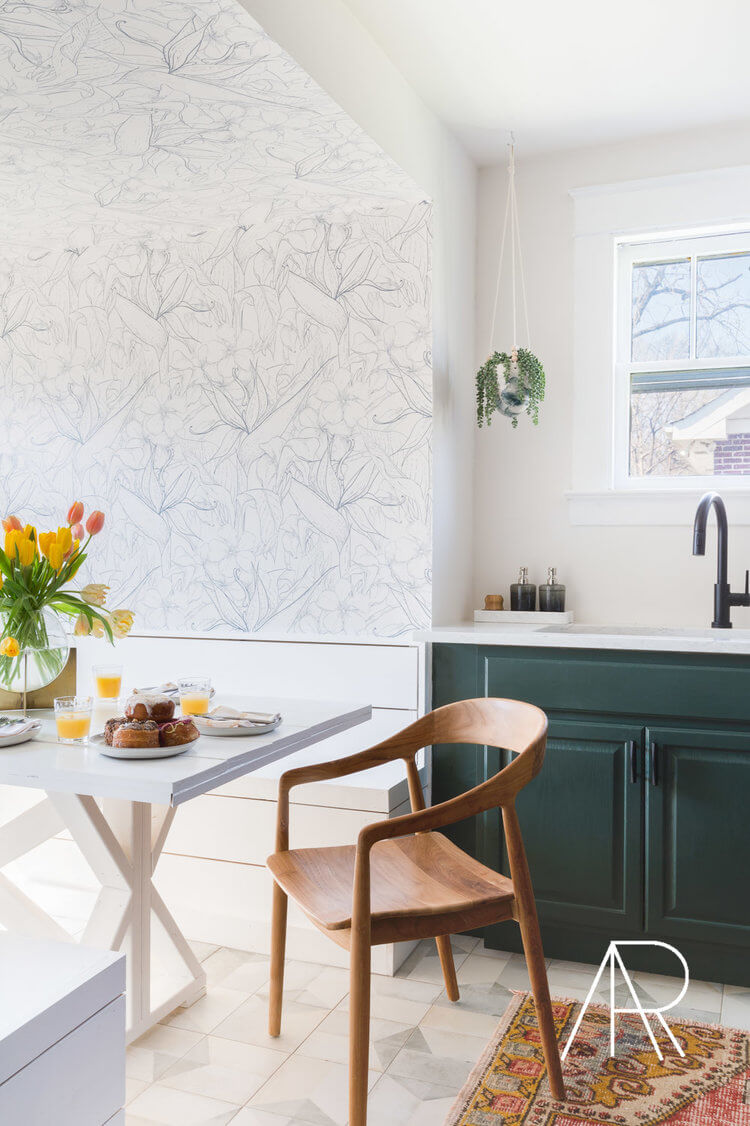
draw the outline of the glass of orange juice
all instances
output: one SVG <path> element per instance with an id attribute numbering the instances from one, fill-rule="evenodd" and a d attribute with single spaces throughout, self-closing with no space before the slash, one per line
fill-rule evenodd
<path id="1" fill-rule="evenodd" d="M 90 732 L 93 704 L 93 697 L 86 697 L 67 696 L 53 699 L 58 740 L 67 743 L 82 743 L 86 739 Z"/>
<path id="2" fill-rule="evenodd" d="M 122 678 L 122 666 L 114 665 L 94 665 L 93 672 L 97 699 L 114 700 L 119 698 L 121 692 Z"/>
<path id="3" fill-rule="evenodd" d="M 209 677 L 190 677 L 178 680 L 178 685 L 182 715 L 189 715 L 204 714 L 208 711 L 211 691 L 211 682 Z"/>

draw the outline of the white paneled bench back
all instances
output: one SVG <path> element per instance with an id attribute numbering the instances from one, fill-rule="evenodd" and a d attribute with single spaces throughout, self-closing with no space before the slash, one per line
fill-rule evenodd
<path id="1" fill-rule="evenodd" d="M 264 861 L 273 848 L 278 776 L 299 763 L 341 757 L 372 745 L 404 727 L 425 710 L 424 646 L 406 643 L 345 643 L 194 638 L 132 637 L 117 645 L 125 670 L 124 689 L 195 674 L 211 674 L 217 694 L 280 695 L 360 701 L 373 704 L 373 720 L 254 773 L 179 808 L 156 874 L 157 886 L 187 936 L 203 941 L 264 952 L 269 948 L 271 885 Z M 403 765 L 397 762 L 355 776 L 300 787 L 292 794 L 291 847 L 353 843 L 365 824 L 408 811 L 408 793 Z M 24 861 L 26 879 L 56 908 L 55 913 L 74 920 L 93 893 L 90 872 L 70 854 L 77 851 L 71 842 L 55 840 Z M 347 955 L 321 936 L 300 912 L 290 907 L 289 952 L 292 957 L 345 964 Z M 83 638 L 78 649 L 79 692 L 92 688 L 91 665 L 105 658 L 102 643 Z M 375 951 L 375 969 L 391 974 L 411 948 L 406 944 L 400 948 L 382 947 Z M 29 797 L 4 791 L 0 799 L 29 802 Z M 429 755 L 422 770 L 429 801 Z M 61 882 L 69 891 L 51 891 L 49 882 Z M 0 820 L 7 819 L 0 803 Z"/>

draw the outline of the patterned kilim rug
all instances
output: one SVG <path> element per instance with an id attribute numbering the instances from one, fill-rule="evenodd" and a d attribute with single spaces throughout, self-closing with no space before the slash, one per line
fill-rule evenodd
<path id="1" fill-rule="evenodd" d="M 661 1063 L 637 1014 L 617 1015 L 616 1057 L 609 1057 L 609 1009 L 603 1005 L 590 1005 L 563 1067 L 567 1097 L 565 1104 L 550 1097 L 533 1000 L 527 992 L 513 998 L 493 1037 L 446 1119 L 445 1126 L 750 1126 L 750 1033 L 673 1018 L 667 1012 L 664 1017 L 685 1054 L 683 1059 L 652 1017 L 651 1022 L 664 1059 Z M 578 1001 L 552 1000 L 560 1045 L 566 1044 L 582 1003 Z"/>

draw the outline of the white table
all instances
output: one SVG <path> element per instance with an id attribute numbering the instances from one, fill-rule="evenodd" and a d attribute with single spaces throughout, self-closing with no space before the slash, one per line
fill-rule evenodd
<path id="1" fill-rule="evenodd" d="M 221 703 L 282 713 L 283 723 L 269 735 L 221 738 L 202 735 L 183 755 L 159 760 L 117 760 L 103 756 L 94 745 L 72 745 L 58 742 L 52 712 L 35 712 L 45 723 L 41 735 L 32 742 L 0 750 L 0 783 L 44 790 L 47 798 L 0 828 L 0 869 L 67 828 L 102 886 L 80 942 L 85 945 L 127 951 L 127 1036 L 132 1042 L 179 1005 L 189 1005 L 205 993 L 205 973 L 151 880 L 178 805 L 272 762 L 370 719 L 373 711 L 369 705 L 288 699 L 223 699 Z M 0 923 L 9 930 L 39 937 L 71 941 L 70 935 L 0 871 Z M 168 974 L 152 972 L 152 924 L 155 919 L 168 937 L 171 956 Z M 100 731 L 111 707 L 96 711 L 91 731 Z"/>

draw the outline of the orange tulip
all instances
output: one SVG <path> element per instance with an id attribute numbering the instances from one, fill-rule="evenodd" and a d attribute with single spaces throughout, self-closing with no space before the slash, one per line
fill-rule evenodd
<path id="1" fill-rule="evenodd" d="M 18 641 L 9 635 L 0 642 L 0 655 L 11 658 L 19 656 L 20 648 Z"/>
<path id="2" fill-rule="evenodd" d="M 19 519 L 14 514 L 2 520 L 3 527 L 6 532 L 13 530 L 21 531 L 22 527 Z"/>
<path id="3" fill-rule="evenodd" d="M 69 525 L 77 524 L 81 522 L 84 514 L 84 504 L 80 501 L 75 501 L 68 510 L 67 519 Z"/>
<path id="4" fill-rule="evenodd" d="M 96 535 L 101 531 L 104 523 L 105 517 L 103 512 L 99 510 L 94 510 L 89 517 L 86 523 L 86 531 L 91 535 Z"/>
<path id="5" fill-rule="evenodd" d="M 71 527 L 71 533 L 74 540 L 81 540 L 84 535 L 84 529 L 83 524 L 79 522 L 75 524 Z"/>

